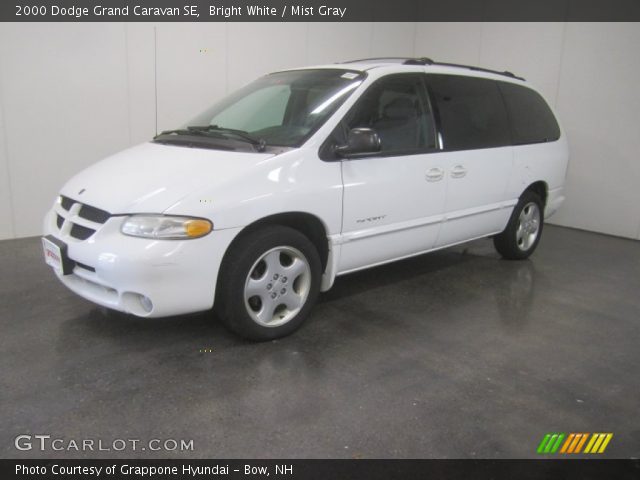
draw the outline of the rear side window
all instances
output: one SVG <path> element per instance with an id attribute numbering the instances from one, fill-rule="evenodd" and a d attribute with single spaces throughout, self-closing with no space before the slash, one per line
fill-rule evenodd
<path id="1" fill-rule="evenodd" d="M 451 75 L 429 74 L 428 83 L 439 113 L 442 134 L 443 148 L 448 151 L 500 147 L 510 145 L 511 141 L 507 114 L 501 94 L 496 81 L 486 79 Z"/>
<path id="2" fill-rule="evenodd" d="M 498 82 L 499 87 L 502 92 L 512 126 L 513 141 L 515 145 L 554 141 L 560 138 L 560 130 L 558 124 L 548 105 L 541 95 L 529 88 L 505 82 Z"/>

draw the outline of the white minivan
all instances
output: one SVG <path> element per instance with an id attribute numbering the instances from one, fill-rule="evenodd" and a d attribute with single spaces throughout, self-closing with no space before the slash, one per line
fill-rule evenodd
<path id="1" fill-rule="evenodd" d="M 425 59 L 384 58 L 289 70 L 268 74 L 230 95 L 179 129 L 162 132 L 153 139 L 96 163 L 67 182 L 45 220 L 44 255 L 60 280 L 78 295 L 103 306 L 142 317 L 160 317 L 214 309 L 232 331 L 252 340 L 274 339 L 294 332 L 308 315 L 320 292 L 330 289 L 336 276 L 491 235 L 498 252 L 506 259 L 527 259 L 540 241 L 544 218 L 553 214 L 564 200 L 563 187 L 568 159 L 568 144 L 552 111 L 540 94 L 521 78 L 509 73 Z"/>

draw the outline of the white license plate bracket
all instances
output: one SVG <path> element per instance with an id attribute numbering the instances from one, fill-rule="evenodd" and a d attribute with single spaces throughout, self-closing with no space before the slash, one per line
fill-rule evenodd
<path id="1" fill-rule="evenodd" d="M 67 254 L 67 244 L 51 235 L 46 235 L 42 240 L 43 251 L 46 263 L 62 275 L 67 275 L 72 273 L 74 265 L 74 261 L 70 260 Z"/>

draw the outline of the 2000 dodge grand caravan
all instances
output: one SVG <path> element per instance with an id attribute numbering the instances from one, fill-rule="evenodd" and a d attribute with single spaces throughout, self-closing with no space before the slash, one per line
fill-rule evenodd
<path id="1" fill-rule="evenodd" d="M 44 253 L 60 280 L 74 292 L 102 306 L 148 318 L 215 309 L 227 326 L 240 335 L 257 341 L 289 335 L 301 325 L 320 292 L 330 289 L 336 276 L 482 237 L 493 236 L 495 246 L 504 259 L 527 259 L 540 240 L 544 220 L 561 205 L 568 157 L 567 143 L 553 114 L 541 96 L 522 79 L 508 73 L 419 59 L 373 59 L 279 72 L 261 78 L 229 96 L 181 128 L 160 133 L 151 142 L 136 146 L 95 164 L 68 181 L 45 221 Z"/>

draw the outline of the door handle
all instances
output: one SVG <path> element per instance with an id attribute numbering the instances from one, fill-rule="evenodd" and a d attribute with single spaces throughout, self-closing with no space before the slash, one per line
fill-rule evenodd
<path id="1" fill-rule="evenodd" d="M 462 165 L 455 165 L 451 171 L 451 177 L 454 178 L 461 178 L 467 175 L 467 169 Z"/>
<path id="2" fill-rule="evenodd" d="M 433 182 L 440 181 L 444 177 L 444 173 L 445 173 L 443 169 L 438 167 L 435 167 L 426 172 L 426 180 L 429 182 Z"/>

